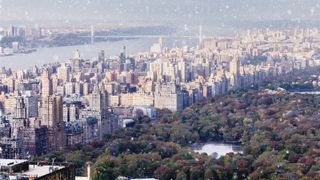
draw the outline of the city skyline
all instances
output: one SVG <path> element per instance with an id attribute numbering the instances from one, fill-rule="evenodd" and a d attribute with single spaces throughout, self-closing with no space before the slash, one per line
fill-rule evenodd
<path id="1" fill-rule="evenodd" d="M 104 180 L 150 179 L 154 180 L 251 179 L 320 179 L 320 119 L 320 4 L 315 0 L 240 0 L 164 0 L 159 2 L 148 0 L 19 0 L 0 0 L 0 179 Z"/>

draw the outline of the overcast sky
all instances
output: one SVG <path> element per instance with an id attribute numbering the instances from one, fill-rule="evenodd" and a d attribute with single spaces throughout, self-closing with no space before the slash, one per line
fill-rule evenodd
<path id="1" fill-rule="evenodd" d="M 253 21 L 270 20 L 316 20 L 320 18 L 320 4 L 319 0 L 0 0 L 0 21 L 28 21 L 62 21 L 66 22 L 75 21 L 80 21 L 84 22 L 97 21 L 116 23 L 185 23 L 185 22 L 192 23 L 207 23 L 211 21 L 234 21 L 249 20 Z"/>

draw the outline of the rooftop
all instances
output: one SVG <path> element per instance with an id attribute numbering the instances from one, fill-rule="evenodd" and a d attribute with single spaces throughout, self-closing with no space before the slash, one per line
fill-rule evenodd
<path id="1" fill-rule="evenodd" d="M 29 171 L 23 173 L 23 175 L 27 176 L 36 177 L 41 177 L 49 174 L 53 172 L 64 168 L 64 166 L 43 166 L 33 165 L 29 165 Z"/>
<path id="2" fill-rule="evenodd" d="M 41 177 L 45 176 L 54 172 L 65 168 L 65 166 L 60 166 L 42 165 L 40 164 L 36 165 L 30 164 L 28 160 L 19 159 L 0 159 L 0 173 L 2 173 L 9 174 L 10 178 L 17 177 L 15 176 L 26 177 Z"/>
<path id="3" fill-rule="evenodd" d="M 27 162 L 28 162 L 28 160 L 24 160 L 10 159 L 0 159 L 0 166 L 6 166 L 8 167 L 13 166 Z"/>

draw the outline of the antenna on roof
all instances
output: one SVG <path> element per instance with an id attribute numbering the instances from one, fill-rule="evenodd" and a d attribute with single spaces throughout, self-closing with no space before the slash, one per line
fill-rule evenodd
<path id="1" fill-rule="evenodd" d="M 55 159 L 57 158 L 55 157 L 53 158 L 52 159 L 52 167 L 53 169 Z"/>

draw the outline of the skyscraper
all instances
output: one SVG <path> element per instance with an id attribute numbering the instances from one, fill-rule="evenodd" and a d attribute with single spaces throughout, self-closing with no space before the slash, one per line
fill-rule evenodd
<path id="1" fill-rule="evenodd" d="M 125 63 L 126 57 L 127 59 L 127 53 L 126 55 L 127 51 L 126 53 L 127 50 L 125 45 L 123 48 L 123 51 L 120 55 L 120 63 Z"/>
<path id="2" fill-rule="evenodd" d="M 24 102 L 24 99 L 22 97 L 18 97 L 17 100 L 16 106 L 15 113 L 16 118 L 26 119 L 27 117 L 27 110 L 26 106 Z"/>
<path id="3" fill-rule="evenodd" d="M 230 64 L 230 73 L 234 74 L 238 76 L 240 73 L 240 60 L 238 56 L 235 56 L 232 60 Z"/>
<path id="4" fill-rule="evenodd" d="M 64 130 L 63 113 L 63 100 L 62 96 L 45 96 L 47 97 L 43 97 L 42 102 L 41 115 L 42 113 L 42 125 L 47 126 L 48 130 L 48 145 L 50 150 L 62 150 L 65 146 L 65 134 Z"/>
<path id="5" fill-rule="evenodd" d="M 41 79 L 42 87 L 42 97 L 50 96 L 52 93 L 52 81 L 50 77 L 50 73 L 48 69 L 44 69 Z"/>
<path id="6" fill-rule="evenodd" d="M 89 100 L 89 104 L 92 110 L 98 112 L 103 112 L 107 107 L 107 95 L 105 91 L 101 92 L 98 86 L 96 85 L 94 88 L 93 93 L 89 95 L 88 100 Z"/>
<path id="7" fill-rule="evenodd" d="M 202 33 L 202 25 L 200 25 L 199 28 L 199 48 L 203 47 L 202 46 L 203 37 L 201 36 L 203 36 Z"/>
<path id="8" fill-rule="evenodd" d="M 79 50 L 76 50 L 75 54 L 74 52 L 74 56 L 71 60 L 71 62 L 72 70 L 75 72 L 79 72 L 81 67 L 81 60 L 82 62 Z"/>
<path id="9" fill-rule="evenodd" d="M 230 63 L 230 65 L 231 83 L 230 81 L 231 88 L 236 88 L 240 86 L 240 60 L 238 56 L 235 56 Z"/>
<path id="10" fill-rule="evenodd" d="M 59 108 L 62 108 L 62 97 L 60 96 L 47 96 L 42 98 L 42 106 L 41 110 L 42 118 L 42 125 L 44 125 L 50 127 L 55 127 L 62 119 L 62 110 Z"/>
<path id="11" fill-rule="evenodd" d="M 100 61 L 104 61 L 105 59 L 105 51 L 103 50 L 101 50 L 98 55 L 98 60 Z"/>
<path id="12" fill-rule="evenodd" d="M 38 98 L 40 98 L 36 95 L 28 95 L 24 97 L 24 102 L 27 109 L 27 116 L 28 118 L 33 117 L 37 117 L 38 115 Z"/>
<path id="13" fill-rule="evenodd" d="M 68 82 L 70 79 L 70 67 L 63 63 L 58 69 L 58 73 L 57 71 L 58 78 L 62 80 L 64 84 L 65 83 Z"/>

